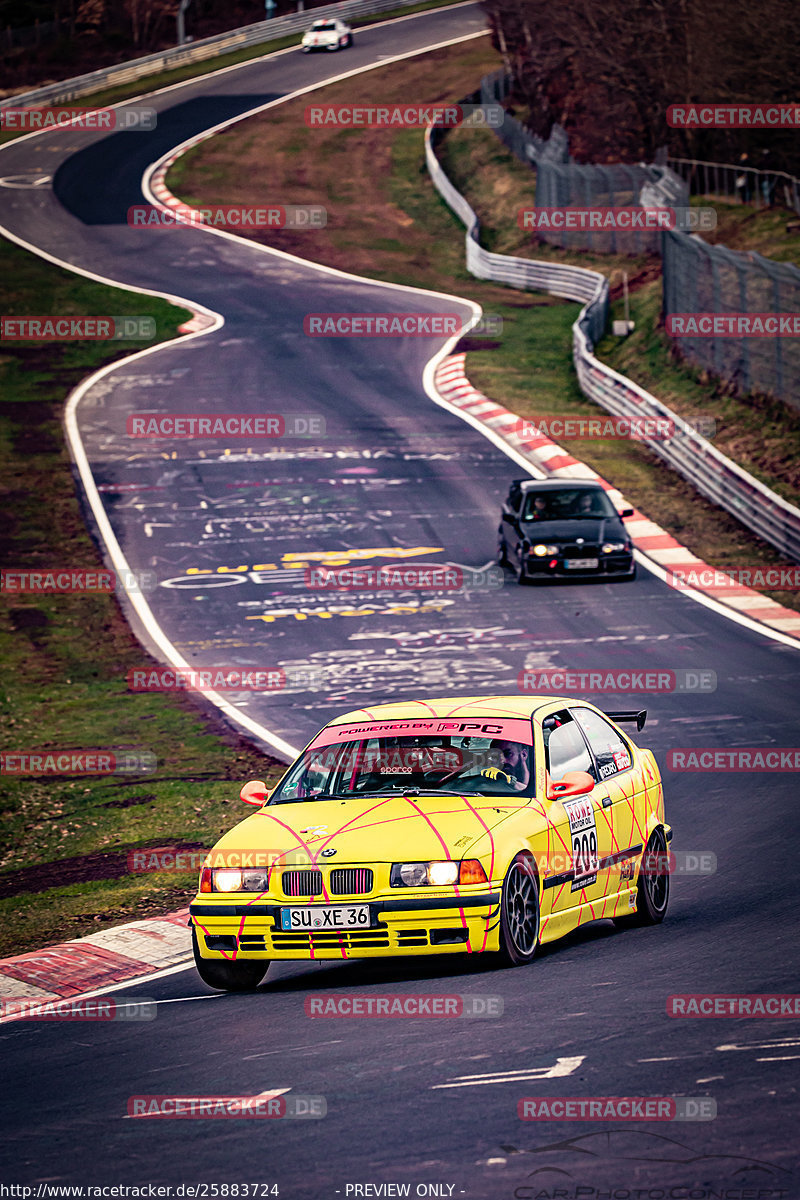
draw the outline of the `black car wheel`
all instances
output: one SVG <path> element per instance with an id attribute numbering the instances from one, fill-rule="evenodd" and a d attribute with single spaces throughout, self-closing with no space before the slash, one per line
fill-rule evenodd
<path id="1" fill-rule="evenodd" d="M 538 881 L 530 856 L 520 853 L 514 858 L 506 874 L 503 885 L 500 920 L 500 952 L 504 964 L 514 966 L 527 964 L 532 960 L 538 947 L 540 919 Z"/>
<path id="2" fill-rule="evenodd" d="M 258 987 L 269 967 L 269 962 L 265 960 L 233 962 L 222 960 L 203 959 L 200 955 L 195 928 L 192 928 L 192 947 L 196 968 L 203 982 L 209 986 L 221 991 L 236 992 L 251 991 Z"/>
<path id="3" fill-rule="evenodd" d="M 516 559 L 516 564 L 514 567 L 517 583 L 521 585 L 527 584 L 529 580 L 526 572 L 525 565 L 527 546 L 524 541 L 517 544 L 515 549 Z"/>
<path id="4" fill-rule="evenodd" d="M 667 845 L 663 830 L 659 827 L 653 831 L 647 843 L 640 868 L 637 886 L 637 909 L 635 913 L 619 917 L 613 919 L 615 926 L 622 928 L 660 924 L 664 920 L 668 906 L 670 878 Z"/>
<path id="5" fill-rule="evenodd" d="M 510 565 L 508 555 L 506 542 L 502 531 L 498 531 L 498 542 L 497 561 L 502 567 L 506 567 Z"/>

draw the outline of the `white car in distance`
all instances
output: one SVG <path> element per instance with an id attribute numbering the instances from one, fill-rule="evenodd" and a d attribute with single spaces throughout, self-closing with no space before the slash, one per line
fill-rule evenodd
<path id="1" fill-rule="evenodd" d="M 319 19 L 313 23 L 312 27 L 304 34 L 300 47 L 305 54 L 315 50 L 335 51 L 352 45 L 353 41 L 351 29 L 349 25 L 337 19 Z"/>

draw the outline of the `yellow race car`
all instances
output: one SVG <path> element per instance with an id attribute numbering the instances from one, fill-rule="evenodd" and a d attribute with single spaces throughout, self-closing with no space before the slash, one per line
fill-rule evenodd
<path id="1" fill-rule="evenodd" d="M 190 910 L 196 966 L 204 983 L 225 991 L 256 988 L 272 960 L 310 960 L 490 952 L 510 966 L 530 963 L 539 945 L 556 939 L 589 921 L 611 917 L 617 925 L 660 923 L 668 907 L 670 827 L 666 824 L 660 774 L 651 750 L 638 748 L 617 724 L 645 725 L 646 712 L 604 713 L 585 701 L 551 697 L 490 696 L 465 699 L 434 699 L 381 705 L 336 717 L 312 740 L 271 793 L 258 780 L 244 785 L 240 798 L 259 809 L 225 835 L 207 856 Z"/>

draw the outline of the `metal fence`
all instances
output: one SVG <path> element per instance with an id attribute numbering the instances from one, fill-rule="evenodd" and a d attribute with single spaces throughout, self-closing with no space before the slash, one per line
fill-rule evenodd
<path id="1" fill-rule="evenodd" d="M 607 164 L 603 165 L 558 164 L 540 160 L 537 164 L 536 208 L 641 208 L 644 203 L 644 195 L 667 183 L 672 205 L 688 207 L 688 187 L 667 168 L 650 165 Z M 656 228 L 619 229 L 612 226 L 609 230 L 585 229 L 538 230 L 538 236 L 547 243 L 566 249 L 633 255 L 660 252 L 660 230 Z"/>
<path id="2" fill-rule="evenodd" d="M 341 2 L 260 22 L 195 42 L 97 71 L 24 93 L 0 99 L 0 108 L 25 105 L 60 104 L 108 88 L 119 86 L 158 73 L 303 31 L 315 20 L 327 17 L 354 18 L 410 6 L 419 0 L 341 0 Z"/>
<path id="3" fill-rule="evenodd" d="M 680 313 L 793 314 L 800 312 L 800 270 L 788 264 L 774 262 L 754 253 L 738 253 L 722 246 L 708 245 L 702 239 L 671 231 L 664 234 L 663 268 L 664 316 Z M 680 337 L 676 343 L 681 354 L 693 363 L 728 381 L 742 392 L 754 391 L 774 395 L 800 409 L 800 339 L 796 336 L 724 336 Z"/>
<path id="4" fill-rule="evenodd" d="M 537 165 L 545 161 L 560 163 L 569 163 L 568 134 L 558 123 L 553 126 L 549 139 L 542 139 L 504 109 L 504 121 L 502 126 L 493 127 L 493 131 L 514 155 L 524 163 Z M 513 77 L 502 69 L 482 78 L 476 101 L 482 104 L 502 104 L 512 89 Z"/>
<path id="5" fill-rule="evenodd" d="M 645 203 L 651 206 L 688 206 L 689 186 L 665 164 L 655 165 L 580 165 L 571 161 L 568 151 L 568 134 L 559 124 L 554 125 L 546 141 L 517 119 L 506 113 L 503 125 L 492 130 L 521 162 L 536 166 L 535 207 L 540 208 L 590 207 L 640 207 Z M 596 229 L 555 230 L 539 229 L 538 234 L 543 241 L 565 249 L 627 254 L 660 253 L 660 230 L 641 229 L 600 231 Z M 480 102 L 502 104 L 513 89 L 513 77 L 503 69 L 483 77 L 480 87 Z"/>
<path id="6" fill-rule="evenodd" d="M 719 197 L 732 202 L 751 205 L 758 209 L 780 203 L 800 214 L 800 180 L 782 171 L 759 170 L 742 164 L 738 165 L 669 157 L 666 162 L 689 184 L 691 193 L 710 197 Z"/>
<path id="7" fill-rule="evenodd" d="M 713 196 L 738 194 L 740 200 L 761 205 L 769 204 L 780 187 L 793 207 L 800 205 L 800 182 L 783 173 L 679 159 L 667 159 L 662 151 L 658 165 L 580 165 L 553 157 L 547 143 L 511 117 L 509 129 L 494 130 L 519 160 L 536 164 L 536 208 L 640 206 L 689 207 L 689 188 Z M 663 315 L 717 313 L 786 315 L 800 312 L 800 272 L 794 266 L 772 262 L 754 253 L 740 254 L 679 231 L 643 230 L 598 232 L 590 230 L 538 230 L 540 239 L 568 250 L 586 249 L 611 253 L 657 252 L 662 255 Z M 682 337 L 674 343 L 682 356 L 741 390 L 768 393 L 800 409 L 800 341 L 795 337 L 738 337 Z M 506 72 L 497 72 L 481 81 L 481 96 L 500 102 L 509 94 L 513 82 Z"/>
<path id="8" fill-rule="evenodd" d="M 436 158 L 435 146 L 442 134 L 427 130 L 425 140 L 426 165 L 436 190 L 467 227 L 466 242 L 467 267 L 474 276 L 521 288 L 529 288 L 580 301 L 584 305 L 573 326 L 573 359 L 580 386 L 585 395 L 615 415 L 664 417 L 673 423 L 677 434 L 669 439 L 648 440 L 649 448 L 697 488 L 701 494 L 736 517 L 740 522 L 794 561 L 800 562 L 800 511 L 729 459 L 659 400 L 597 359 L 592 352 L 605 327 L 608 308 L 608 282 L 599 272 L 558 263 L 538 262 L 490 253 L 479 245 L 479 220 L 466 200 L 449 181 Z M 690 240 L 685 234 L 673 234 L 677 239 Z"/>

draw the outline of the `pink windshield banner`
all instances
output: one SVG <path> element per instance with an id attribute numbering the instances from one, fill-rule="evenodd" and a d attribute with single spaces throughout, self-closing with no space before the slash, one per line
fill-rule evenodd
<path id="1" fill-rule="evenodd" d="M 489 718 L 478 716 L 465 717 L 457 715 L 451 717 L 434 717 L 424 720 L 417 718 L 407 720 L 397 719 L 364 722 L 327 727 L 321 731 L 310 745 L 309 749 L 372 737 L 453 737 L 457 738 L 474 737 L 478 739 L 495 738 L 519 742 L 526 745 L 532 745 L 532 725 L 530 719 L 520 718 Z"/>

